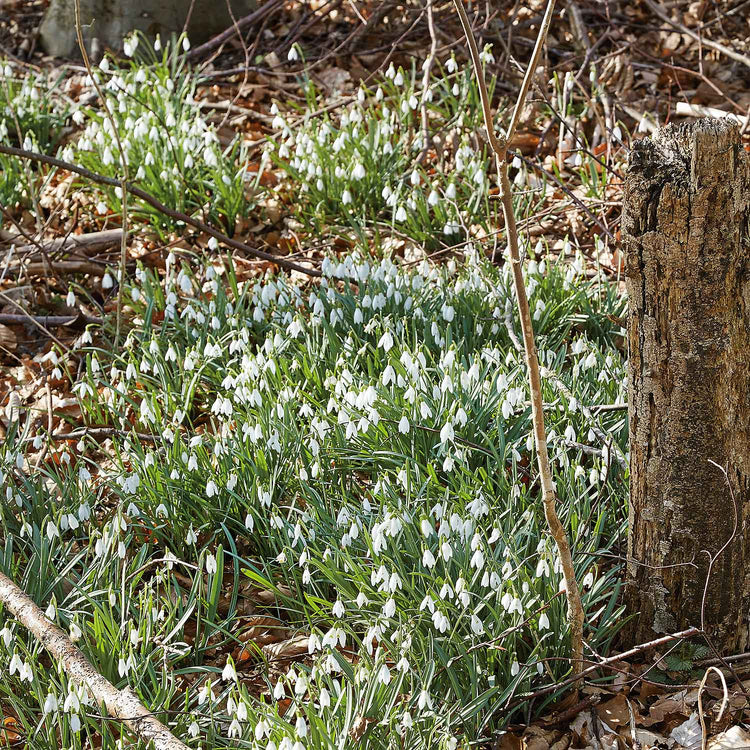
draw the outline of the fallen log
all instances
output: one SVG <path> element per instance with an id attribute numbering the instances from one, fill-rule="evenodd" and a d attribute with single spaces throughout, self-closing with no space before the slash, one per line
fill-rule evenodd
<path id="1" fill-rule="evenodd" d="M 188 746 L 176 738 L 137 697 L 133 691 L 128 688 L 120 690 L 99 673 L 79 648 L 75 646 L 64 631 L 48 619 L 32 599 L 9 578 L 0 572 L 0 602 L 47 650 L 62 666 L 69 678 L 79 684 L 84 685 L 98 704 L 103 704 L 111 717 L 120 721 L 147 745 L 151 746 L 156 750 L 188 750 Z"/>

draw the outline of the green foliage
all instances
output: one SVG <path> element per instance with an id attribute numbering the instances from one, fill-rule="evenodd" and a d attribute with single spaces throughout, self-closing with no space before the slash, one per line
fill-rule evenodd
<path id="1" fill-rule="evenodd" d="M 233 235 L 236 219 L 246 215 L 253 203 L 254 184 L 245 169 L 246 157 L 238 135 L 228 146 L 222 146 L 214 128 L 206 122 L 195 99 L 196 81 L 175 46 L 159 46 L 159 51 L 147 50 L 144 54 L 151 64 L 145 65 L 142 60 L 118 65 L 108 56 L 94 74 L 105 94 L 120 142 L 125 153 L 131 181 L 169 207 L 218 227 Z M 84 111 L 80 110 L 73 116 L 77 122 L 86 123 L 84 131 L 73 147 L 65 150 L 68 158 L 100 174 L 111 177 L 122 176 L 121 158 L 112 126 L 101 106 Z M 165 235 L 180 225 L 142 201 L 131 199 L 133 217 Z M 121 212 L 120 188 L 100 188 L 95 188 L 101 199 L 96 206 L 99 213 Z"/>
<path id="2" fill-rule="evenodd" d="M 352 256 L 326 265 L 324 282 L 303 292 L 281 277 L 240 284 L 231 266 L 206 267 L 199 278 L 171 258 L 164 283 L 141 271 L 132 296 L 140 320 L 120 354 L 90 348 L 83 377 L 75 387 L 88 422 L 123 426 L 109 461 L 88 441 L 39 480 L 23 479 L 15 467 L 35 436 L 21 434 L 2 448 L 8 504 L 1 511 L 8 534 L 2 566 L 43 603 L 54 597 L 59 622 L 80 628 L 82 647 L 114 683 L 134 685 L 147 704 L 187 712 L 168 715 L 183 738 L 192 725 L 205 747 L 244 747 L 255 737 L 324 749 L 359 733 L 367 748 L 434 748 L 489 740 L 507 718 L 499 709 L 509 698 L 566 672 L 565 601 L 558 594 L 561 576 L 538 496 L 523 357 L 512 345 L 506 325 L 516 328 L 507 273 L 472 260 L 463 268 L 403 270 L 391 263 Z M 620 626 L 618 567 L 603 566 L 598 555 L 618 540 L 624 524 L 625 478 L 608 460 L 585 456 L 564 442 L 585 439 L 590 426 L 579 407 L 546 381 L 551 450 L 563 521 L 572 531 L 577 574 L 583 582 L 589 644 L 602 651 Z M 528 274 L 543 361 L 582 404 L 623 399 L 624 371 L 607 315 L 621 312 L 621 302 L 601 294 L 571 266 L 541 261 Z M 268 664 L 266 693 L 249 692 L 224 665 L 236 642 L 243 579 L 273 602 L 257 612 L 281 617 L 291 632 L 307 636 L 311 654 L 279 677 Z M 71 690 L 60 673 L 33 668 L 32 691 L 15 675 L 0 689 L 29 727 L 51 693 L 61 705 Z M 33 664 L 37 647 L 17 629 L 0 657 Z M 82 733 L 71 732 L 71 711 L 58 711 L 43 721 L 81 739 L 95 723 L 81 708 Z M 625 419 L 608 415 L 603 426 L 625 447 Z M 129 434 L 132 426 L 156 436 L 153 446 Z M 337 275 L 361 279 L 357 289 L 337 283 Z M 199 681 L 177 690 L 173 675 Z M 282 712 L 280 698 L 292 698 L 291 708 Z"/>

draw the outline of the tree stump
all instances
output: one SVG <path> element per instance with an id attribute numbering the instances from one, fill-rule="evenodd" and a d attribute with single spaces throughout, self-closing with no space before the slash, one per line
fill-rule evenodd
<path id="1" fill-rule="evenodd" d="M 629 614 L 636 614 L 627 637 L 635 643 L 704 623 L 718 649 L 726 654 L 750 648 L 750 387 L 750 266 L 748 234 L 750 215 L 750 156 L 742 147 L 738 126 L 729 120 L 704 119 L 687 125 L 669 126 L 633 146 L 627 173 L 622 227 L 630 311 L 628 329 L 630 364 L 629 401 L 630 449 L 630 516 L 626 599 Z"/>

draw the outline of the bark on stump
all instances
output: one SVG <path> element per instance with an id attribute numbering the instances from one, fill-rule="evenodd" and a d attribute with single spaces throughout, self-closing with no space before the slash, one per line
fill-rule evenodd
<path id="1" fill-rule="evenodd" d="M 630 524 L 628 546 L 628 614 L 639 613 L 630 627 L 629 640 L 640 642 L 661 634 L 701 625 L 702 616 L 717 648 L 726 653 L 748 650 L 750 606 L 750 320 L 750 268 L 748 230 L 750 215 L 750 156 L 742 147 L 738 126 L 727 120 L 704 119 L 690 124 L 660 129 L 653 138 L 634 143 L 627 174 L 622 228 L 630 309 L 628 332 L 630 359 Z M 728 469 L 729 486 L 722 471 L 709 461 Z M 725 546 L 709 572 L 709 562 Z"/>

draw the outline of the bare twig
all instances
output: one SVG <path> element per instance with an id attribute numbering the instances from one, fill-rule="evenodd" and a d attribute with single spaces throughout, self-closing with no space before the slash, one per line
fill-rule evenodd
<path id="1" fill-rule="evenodd" d="M 646 5 L 663 21 L 677 30 L 681 33 L 686 35 L 705 46 L 719 52 L 729 58 L 741 63 L 750 68 L 750 58 L 729 48 L 722 44 L 700 36 L 691 29 L 679 22 L 672 19 L 661 5 L 651 0 L 645 0 Z"/>
<path id="2" fill-rule="evenodd" d="M 534 338 L 533 327 L 521 264 L 520 252 L 507 163 L 507 145 L 513 136 L 539 61 L 556 1 L 549 0 L 539 30 L 537 39 L 506 134 L 500 139 L 495 134 L 489 98 L 476 44 L 467 15 L 461 0 L 454 0 L 469 46 L 481 99 L 487 136 L 495 154 L 512 271 L 518 307 L 531 396 L 533 430 L 546 520 L 556 544 L 562 568 L 568 606 L 568 618 L 571 642 L 571 665 L 575 676 L 581 671 L 583 647 L 582 640 L 584 614 L 567 534 L 556 512 L 556 492 L 552 478 L 546 439 L 540 369 Z"/>
<path id="3" fill-rule="evenodd" d="M 699 687 L 698 692 L 698 714 L 700 722 L 702 734 L 701 746 L 702 750 L 706 750 L 707 740 L 707 734 L 703 710 L 702 696 L 709 673 L 713 671 L 719 675 L 723 688 L 723 697 L 721 707 L 716 721 L 720 721 L 723 714 L 728 704 L 728 690 L 724 674 L 716 666 L 709 666 L 706 670 Z"/>
<path id="4" fill-rule="evenodd" d="M 160 722 L 150 712 L 130 689 L 119 690 L 97 671 L 81 651 L 71 641 L 67 634 L 45 617 L 44 613 L 27 594 L 5 575 L 0 572 L 0 601 L 7 609 L 47 650 L 52 656 L 60 662 L 67 675 L 75 682 L 84 686 L 99 704 L 104 704 L 112 717 L 122 718 L 127 727 L 148 745 L 152 745 L 157 750 L 188 750 L 188 746 L 179 740 Z"/>
<path id="5" fill-rule="evenodd" d="M 660 637 L 651 641 L 640 644 L 628 650 L 601 660 L 583 669 L 579 668 L 572 676 L 551 685 L 546 686 L 535 691 L 521 696 L 506 707 L 506 712 L 528 701 L 532 698 L 542 697 L 577 682 L 582 678 L 602 668 L 607 668 L 619 661 L 626 660 L 639 654 L 666 644 L 674 640 L 683 640 L 700 634 L 702 632 L 697 628 L 691 628 L 672 634 Z"/>
<path id="6" fill-rule="evenodd" d="M 166 206 L 153 196 L 129 182 L 125 185 L 127 192 L 143 201 L 164 215 L 188 225 L 215 238 L 223 244 L 292 271 L 296 271 L 309 276 L 321 277 L 321 271 L 301 266 L 295 263 L 251 247 L 228 236 L 200 220 Z M 116 187 L 121 187 L 121 182 L 79 166 L 47 155 L 5 145 L 0 142 L 0 153 L 6 154 L 34 161 L 70 171 L 96 183 Z"/>
<path id="7" fill-rule="evenodd" d="M 60 255 L 75 251 L 80 251 L 87 255 L 120 243 L 123 232 L 121 228 L 107 230 L 80 235 L 72 235 L 44 242 L 34 242 L 30 244 L 17 246 L 15 250 L 17 254 L 24 255 L 42 250 L 52 255 Z"/>
<path id="8" fill-rule="evenodd" d="M 186 55 L 187 59 L 193 60 L 215 49 L 238 34 L 241 30 L 257 22 L 282 5 L 284 0 L 270 0 L 256 10 L 233 23 L 232 26 L 203 44 L 190 50 Z"/>
<path id="9" fill-rule="evenodd" d="M 434 0 L 427 0 L 427 21 L 431 39 L 431 43 L 430 50 L 424 64 L 423 71 L 421 107 L 422 139 L 423 140 L 422 149 L 417 161 L 420 163 L 424 160 L 431 145 L 428 116 L 428 97 L 430 93 L 430 83 L 431 73 L 436 54 L 437 46 L 437 39 L 434 22 Z"/>
<path id="10" fill-rule="evenodd" d="M 94 87 L 98 94 L 106 117 L 111 127 L 116 143 L 120 159 L 120 166 L 123 174 L 120 181 L 122 214 L 122 234 L 120 242 L 120 256 L 116 316 L 115 346 L 118 346 L 121 325 L 122 311 L 122 302 L 126 267 L 128 223 L 127 187 L 129 180 L 127 157 L 119 135 L 118 128 L 103 92 L 94 74 L 85 45 L 82 30 L 80 11 L 80 0 L 75 0 L 74 4 L 76 36 L 84 64 Z"/>

